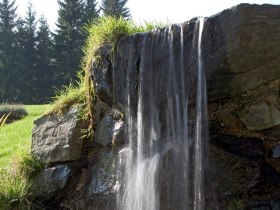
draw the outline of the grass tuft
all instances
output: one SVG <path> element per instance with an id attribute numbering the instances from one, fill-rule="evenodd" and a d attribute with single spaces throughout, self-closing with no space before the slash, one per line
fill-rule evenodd
<path id="1" fill-rule="evenodd" d="M 20 210 L 31 209 L 29 198 L 29 193 L 30 185 L 29 185 L 27 180 L 23 174 L 15 172 L 9 172 L 5 170 L 1 170 L 0 173 L 0 209 L 10 210 L 11 209 L 16 210 Z"/>
<path id="2" fill-rule="evenodd" d="M 28 152 L 29 153 L 24 152 L 20 155 L 20 159 L 18 165 L 18 171 L 23 174 L 27 177 L 31 178 L 35 176 L 44 169 L 44 164 L 36 157 Z"/>
<path id="3" fill-rule="evenodd" d="M 54 98 L 54 102 L 51 107 L 49 111 L 48 110 L 47 114 L 57 113 L 55 114 L 63 114 L 67 111 L 68 111 L 70 107 L 76 104 L 81 104 L 85 103 L 85 90 L 84 86 L 81 81 L 74 84 L 72 81 L 69 86 L 64 86 L 63 89 L 59 90 L 56 92 L 56 96 Z"/>

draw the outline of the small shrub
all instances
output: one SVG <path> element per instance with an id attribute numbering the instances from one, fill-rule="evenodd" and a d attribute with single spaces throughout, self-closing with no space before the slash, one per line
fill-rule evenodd
<path id="1" fill-rule="evenodd" d="M 24 109 L 23 105 L 17 104 L 0 104 L 0 118 L 2 118 L 5 114 L 5 116 L 9 115 L 6 120 L 6 123 L 12 123 L 14 121 L 22 119 L 23 117 L 27 115 L 27 111 Z"/>

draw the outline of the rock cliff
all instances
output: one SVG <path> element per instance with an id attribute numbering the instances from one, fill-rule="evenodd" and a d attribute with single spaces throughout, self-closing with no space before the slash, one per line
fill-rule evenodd
<path id="1" fill-rule="evenodd" d="M 208 86 L 208 107 L 210 127 L 210 164 L 213 174 L 212 180 L 216 197 L 216 205 L 225 210 L 238 202 L 244 208 L 253 210 L 268 209 L 280 209 L 280 75 L 280 6 L 270 5 L 258 5 L 242 4 L 205 19 L 202 45 Z M 160 75 L 162 69 L 167 68 L 166 62 L 168 56 L 166 47 L 163 43 L 165 29 L 160 29 L 145 33 L 140 33 L 122 38 L 112 56 L 111 46 L 105 46 L 100 49 L 101 61 L 93 64 L 92 76 L 98 97 L 94 107 L 95 123 L 95 143 L 79 141 L 75 134 L 75 129 L 79 129 L 81 124 L 75 117 L 75 112 L 70 110 L 61 120 L 56 116 L 41 119 L 36 121 L 33 136 L 32 150 L 41 160 L 47 164 L 46 169 L 36 177 L 35 182 L 49 192 L 38 195 L 46 200 L 53 199 L 58 193 L 63 194 L 51 207 L 62 206 L 66 209 L 114 209 L 116 184 L 115 182 L 117 154 L 125 141 L 125 123 L 127 80 L 126 75 L 130 74 L 130 83 L 129 90 L 132 96 L 131 101 L 132 107 L 137 108 L 139 70 L 143 52 L 143 42 L 157 34 L 158 46 L 153 55 L 154 60 L 152 68 L 154 75 Z M 180 66 L 179 50 L 181 28 L 184 34 L 184 54 L 189 62 L 185 64 L 187 73 L 195 69 L 194 54 L 188 49 L 192 49 L 192 42 L 196 18 L 179 25 L 170 26 L 174 33 L 174 61 Z M 185 83 L 186 89 L 193 81 L 188 79 Z M 54 134 L 56 138 L 52 144 L 49 136 Z M 55 186 L 48 184 L 52 182 Z"/>

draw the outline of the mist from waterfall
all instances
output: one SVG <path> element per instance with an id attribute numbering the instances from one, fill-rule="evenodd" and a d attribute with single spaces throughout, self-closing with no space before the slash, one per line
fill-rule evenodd
<path id="1" fill-rule="evenodd" d="M 207 164 L 208 133 L 206 81 L 203 62 L 202 43 L 204 19 L 198 18 L 192 30 L 189 23 L 175 27 L 171 26 L 164 29 L 155 29 L 144 36 L 141 56 L 139 63 L 137 82 L 138 98 L 137 107 L 132 106 L 130 74 L 127 70 L 126 85 L 127 108 L 126 112 L 127 134 L 128 145 L 119 152 L 119 158 L 117 178 L 118 185 L 117 206 L 119 210 L 202 210 L 206 208 L 205 175 Z M 190 35 L 192 42 L 190 49 L 185 41 Z M 137 61 L 131 60 L 128 67 L 133 64 Z M 163 65 L 162 59 L 166 62 L 169 66 Z M 189 66 L 197 67 L 191 70 Z M 180 38 L 175 40 L 175 36 Z"/>

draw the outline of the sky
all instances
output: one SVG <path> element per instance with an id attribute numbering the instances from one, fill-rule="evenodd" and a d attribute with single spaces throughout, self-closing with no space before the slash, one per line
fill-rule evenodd
<path id="1" fill-rule="evenodd" d="M 132 17 L 136 22 L 151 21 L 166 22 L 167 20 L 172 23 L 180 23 L 188 20 L 194 17 L 199 16 L 210 16 L 215 14 L 223 10 L 231 7 L 236 5 L 240 3 L 249 3 L 262 4 L 266 3 L 273 4 L 280 4 L 280 0 L 223 0 L 157 0 L 128 0 L 127 7 L 130 7 Z M 26 12 L 27 8 L 28 2 L 32 3 L 37 13 L 38 18 L 39 16 L 44 15 L 48 21 L 51 29 L 54 30 L 55 28 L 55 23 L 57 19 L 57 11 L 58 9 L 57 0 L 17 0 L 19 14 L 24 16 Z"/>

